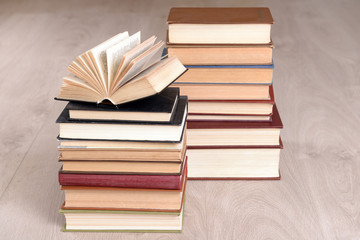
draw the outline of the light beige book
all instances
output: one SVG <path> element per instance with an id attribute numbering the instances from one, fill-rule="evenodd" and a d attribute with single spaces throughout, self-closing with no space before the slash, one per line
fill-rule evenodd
<path id="1" fill-rule="evenodd" d="M 238 67 L 240 66 L 228 67 L 200 67 L 196 68 L 192 67 L 189 67 L 189 70 L 177 79 L 176 83 L 203 83 L 230 84 L 228 83 L 235 84 L 233 83 L 242 84 L 244 83 L 249 84 L 271 84 L 273 79 L 273 69 L 271 64 L 269 67 L 263 67 L 255 68 L 248 66 Z"/>
<path id="2" fill-rule="evenodd" d="M 146 97 L 158 93 L 166 87 L 185 71 L 186 69 L 176 57 L 171 57 L 161 61 L 159 56 L 164 44 L 163 40 L 155 44 L 156 37 L 154 35 L 140 44 L 140 32 L 129 37 L 128 31 L 117 35 L 82 54 L 73 61 L 68 68 L 69 75 L 63 78 L 63 83 L 59 93 L 56 99 L 81 101 L 98 103 L 107 100 L 115 104 L 119 104 Z"/>
<path id="3" fill-rule="evenodd" d="M 181 62 L 185 65 L 271 65 L 272 63 L 273 44 L 259 45 L 218 45 L 206 45 L 192 44 L 194 45 L 186 44 L 167 44 L 167 51 L 169 56 L 174 56 L 178 57 Z"/>
<path id="4" fill-rule="evenodd" d="M 90 231 L 101 232 L 106 231 L 115 232 L 119 231 L 120 232 L 181 232 L 182 228 L 184 206 L 180 212 L 155 212 L 133 211 L 100 210 L 74 210 L 60 209 L 60 213 L 64 214 L 66 222 L 66 224 L 63 231 Z"/>
<path id="5" fill-rule="evenodd" d="M 280 146 L 269 148 L 261 147 L 249 148 L 213 148 L 211 149 L 207 148 L 189 149 L 187 155 L 192 160 L 188 162 L 188 178 L 195 179 L 202 179 L 206 178 L 217 179 L 239 178 L 246 179 L 277 179 L 280 177 L 279 172 L 280 151 L 283 145 L 278 145 Z"/>

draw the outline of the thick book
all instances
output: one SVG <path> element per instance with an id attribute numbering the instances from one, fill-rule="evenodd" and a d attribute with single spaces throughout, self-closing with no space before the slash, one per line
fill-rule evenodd
<path id="1" fill-rule="evenodd" d="M 93 187 L 77 186 L 62 186 L 61 188 L 65 193 L 65 202 L 64 209 L 82 209 L 105 210 L 141 211 L 162 212 L 180 212 L 183 205 L 184 196 L 186 185 L 186 176 L 180 189 L 172 190 L 174 189 L 150 189 L 128 188 Z"/>
<path id="2" fill-rule="evenodd" d="M 273 105 L 275 102 L 274 97 L 273 88 L 274 87 L 270 86 L 269 91 L 269 99 L 265 100 L 189 100 L 188 107 L 188 121 L 197 120 L 239 120 L 250 121 L 254 119 L 254 121 L 270 120 L 272 113 Z"/>
<path id="3" fill-rule="evenodd" d="M 225 44 L 265 44 L 271 41 L 270 36 L 271 26 L 274 22 L 269 8 L 250 8 L 171 8 L 167 21 L 169 29 L 169 43 L 195 43 L 200 44 L 204 43 Z"/>
<path id="4" fill-rule="evenodd" d="M 168 56 L 175 56 L 185 65 L 272 65 L 273 49 L 274 47 L 272 43 L 266 44 L 222 44 L 224 45 L 216 44 L 173 44 L 167 43 L 167 50 Z"/>
<path id="5" fill-rule="evenodd" d="M 106 104 L 98 104 L 72 101 L 67 104 L 66 108 L 69 112 L 70 119 L 102 120 L 134 121 L 170 122 L 174 116 L 174 112 L 176 108 L 179 97 L 179 88 L 167 88 L 160 93 L 149 97 L 118 105 Z"/>
<path id="6" fill-rule="evenodd" d="M 242 84 L 240 85 L 246 84 L 253 85 L 257 84 L 266 85 L 271 85 L 273 81 L 273 74 L 274 64 L 269 65 L 204 65 L 185 65 L 189 69 L 183 75 L 176 80 L 173 84 L 174 87 L 180 87 L 180 85 L 201 84 L 230 84 L 235 85 Z M 180 90 L 183 95 L 182 88 L 181 90 Z"/>
<path id="7" fill-rule="evenodd" d="M 60 138 L 79 139 L 110 140 L 137 141 L 153 141 L 176 142 L 180 142 L 184 134 L 184 130 L 187 114 L 187 96 L 181 96 L 179 101 L 173 121 L 168 123 L 158 122 L 154 123 L 145 121 L 141 122 L 117 121 L 103 121 L 72 120 L 69 116 L 69 111 L 65 108 L 56 122 L 60 124 Z"/>
<path id="8" fill-rule="evenodd" d="M 59 181 L 60 185 L 67 186 L 78 186 L 101 187 L 111 187 L 128 188 L 161 189 L 181 189 L 182 184 L 186 175 L 187 167 L 186 161 L 181 171 L 181 174 L 177 175 L 149 174 L 107 174 L 89 173 L 85 174 L 73 173 L 68 173 L 61 170 L 59 172 Z"/>
<path id="9" fill-rule="evenodd" d="M 279 169 L 280 151 L 284 147 L 280 138 L 280 144 L 276 146 L 250 146 L 224 147 L 215 147 L 194 148 L 188 150 L 188 155 L 191 160 L 188 165 L 188 179 L 195 180 L 232 180 L 236 179 L 241 180 L 276 180 L 280 179 Z"/>
<path id="10" fill-rule="evenodd" d="M 202 148 L 205 146 L 211 147 L 218 146 L 256 146 L 260 145 L 269 146 L 275 146 L 279 145 L 280 131 L 283 127 L 283 125 L 278 111 L 275 104 L 273 108 L 272 122 L 262 122 L 230 121 L 189 121 L 187 124 L 187 149 L 196 148 Z"/>
<path id="11" fill-rule="evenodd" d="M 139 232 L 182 232 L 184 208 L 183 206 L 180 212 L 158 212 L 136 211 L 99 210 L 90 210 L 86 209 L 82 210 L 72 210 L 61 208 L 59 212 L 65 215 L 66 224 L 63 229 L 64 232 Z"/>
<path id="12" fill-rule="evenodd" d="M 176 57 L 171 57 L 161 61 L 160 57 L 156 57 L 163 48 L 164 42 L 155 43 L 157 37 L 153 36 L 140 44 L 140 32 L 130 36 L 126 31 L 113 37 L 80 55 L 68 66 L 69 75 L 63 78 L 63 83 L 59 93 L 57 99 L 100 103 L 106 100 L 116 105 L 153 95 L 161 91 L 165 88 L 186 70 L 186 69 Z"/>

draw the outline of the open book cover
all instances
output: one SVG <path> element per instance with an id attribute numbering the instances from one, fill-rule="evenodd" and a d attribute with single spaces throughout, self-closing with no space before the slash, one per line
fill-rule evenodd
<path id="1" fill-rule="evenodd" d="M 79 101 L 100 103 L 107 100 L 116 105 L 153 95 L 161 91 L 169 85 L 185 71 L 187 70 L 176 57 L 161 59 L 160 53 L 164 45 L 163 41 L 155 43 L 157 37 L 153 36 L 141 43 L 139 31 L 133 35 L 129 36 L 128 32 L 124 32 L 113 37 L 80 55 L 68 66 L 69 75 L 63 78 L 63 83 L 59 93 L 56 99 Z"/>

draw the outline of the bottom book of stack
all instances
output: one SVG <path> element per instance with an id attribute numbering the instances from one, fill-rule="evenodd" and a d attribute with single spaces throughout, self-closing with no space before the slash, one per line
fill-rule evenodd
<path id="1" fill-rule="evenodd" d="M 140 232 L 144 231 L 149 232 L 181 232 L 183 219 L 183 207 L 180 212 L 161 212 L 139 211 L 104 210 L 69 210 L 61 208 L 60 213 L 64 214 L 66 220 L 66 224 L 63 230 L 66 231 L 107 231 L 134 232 L 138 231 Z"/>
<path id="2" fill-rule="evenodd" d="M 187 124 L 187 155 L 190 160 L 188 164 L 188 178 L 194 180 L 230 180 L 234 179 L 253 180 L 277 180 L 281 178 L 279 169 L 280 153 L 283 146 L 280 136 L 280 132 L 283 126 L 279 113 L 275 104 L 273 110 L 272 121 L 261 122 L 257 121 L 189 121 Z"/>
<path id="3" fill-rule="evenodd" d="M 187 163 L 185 158 L 180 175 L 164 175 L 160 174 L 152 175 L 109 175 L 84 174 L 84 176 L 78 176 L 82 174 L 67 173 L 60 171 L 59 178 L 62 188 L 65 193 L 65 201 L 59 212 L 64 214 L 66 221 L 63 231 L 120 231 L 143 232 L 180 232 L 182 228 L 184 205 L 185 191 L 187 179 Z M 86 186 L 66 186 L 69 184 L 83 181 L 90 178 L 95 185 L 99 185 L 102 187 Z M 129 187 L 104 187 L 107 181 L 112 186 L 116 181 L 127 182 Z M 144 188 L 135 188 L 140 186 Z"/>

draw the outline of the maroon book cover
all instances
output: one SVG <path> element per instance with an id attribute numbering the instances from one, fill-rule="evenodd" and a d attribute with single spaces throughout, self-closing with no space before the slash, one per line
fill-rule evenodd
<path id="1" fill-rule="evenodd" d="M 181 189 L 182 184 L 186 175 L 187 169 L 187 156 L 184 161 L 183 168 L 180 175 L 133 175 L 111 174 L 91 174 L 69 173 L 65 173 L 60 170 L 59 173 L 59 181 L 60 185 L 65 186 L 78 186 L 101 187 L 109 187 L 132 188 L 157 189 L 172 189 L 176 190 Z"/>

